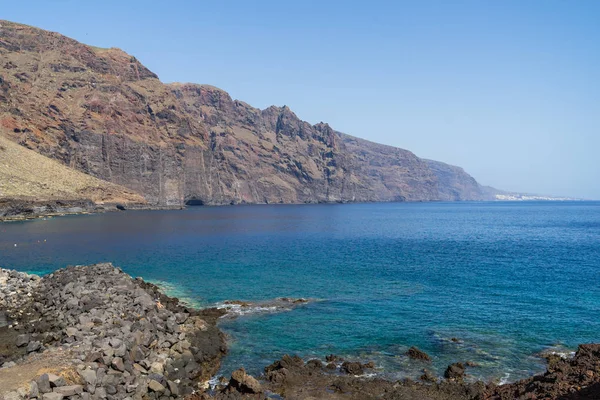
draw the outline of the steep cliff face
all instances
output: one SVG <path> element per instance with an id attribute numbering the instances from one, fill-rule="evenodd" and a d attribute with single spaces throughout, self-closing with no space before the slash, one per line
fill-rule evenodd
<path id="1" fill-rule="evenodd" d="M 225 92 L 212 86 L 189 84 L 164 84 L 133 57 L 118 49 L 99 49 L 76 42 L 59 34 L 0 20 L 0 128 L 9 139 L 78 170 L 143 194 L 149 203 L 158 205 L 203 204 L 448 200 L 482 199 L 484 195 L 475 181 L 458 168 L 439 165 L 420 159 L 408 151 L 376 144 L 339 133 L 324 123 L 313 125 L 301 120 L 287 107 L 270 107 L 262 111 L 232 98 Z"/>
<path id="2" fill-rule="evenodd" d="M 369 189 L 374 201 L 406 201 L 441 200 L 438 190 L 438 181 L 436 176 L 425 161 L 419 158 L 409 151 L 389 146 L 379 144 L 340 133 L 341 138 L 348 153 L 352 155 L 354 169 Z"/>
<path id="3" fill-rule="evenodd" d="M 484 200 L 491 199 L 497 191 L 491 187 L 489 193 L 482 186 L 478 184 L 476 180 L 459 167 L 432 160 L 422 160 L 426 163 L 437 178 L 437 187 L 440 200 L 447 201 L 459 201 L 464 199 L 479 200 Z"/>

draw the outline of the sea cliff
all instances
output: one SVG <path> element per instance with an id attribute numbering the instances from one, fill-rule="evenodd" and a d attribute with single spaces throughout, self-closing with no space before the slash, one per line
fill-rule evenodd
<path id="1" fill-rule="evenodd" d="M 119 197 L 128 202 L 144 202 L 154 206 L 181 206 L 187 203 L 213 205 L 248 203 L 287 203 L 484 200 L 494 198 L 462 169 L 421 159 L 410 151 L 374 143 L 341 133 L 324 122 L 314 124 L 301 120 L 287 105 L 259 109 L 231 97 L 227 92 L 209 85 L 165 83 L 133 56 L 119 49 L 88 46 L 56 33 L 8 21 L 0 21 L 0 136 L 53 162 L 57 173 L 49 179 L 36 179 L 46 168 L 29 169 L 28 178 L 50 194 L 49 200 L 66 200 L 66 194 L 79 200 L 106 201 Z M 89 191 L 89 186 L 48 190 L 42 185 L 58 181 L 71 182 L 61 176 L 76 172 L 97 179 L 94 184 L 103 190 Z M 7 156 L 0 143 L 0 161 Z M 16 188 L 24 190 L 35 186 L 20 184 Z M 28 193 L 13 193 L 12 198 L 20 198 Z M 0 198 L 9 196 L 0 187 Z"/>

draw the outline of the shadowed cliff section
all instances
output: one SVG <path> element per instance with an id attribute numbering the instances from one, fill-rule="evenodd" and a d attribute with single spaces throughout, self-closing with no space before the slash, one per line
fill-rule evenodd
<path id="1" fill-rule="evenodd" d="M 481 200 L 490 198 L 474 179 L 458 168 L 449 166 L 441 168 L 405 150 L 373 143 L 336 132 L 327 123 L 311 124 L 301 120 L 287 107 L 271 107 L 261 110 L 232 98 L 224 91 L 208 85 L 184 84 L 164 84 L 135 58 L 118 49 L 102 49 L 85 45 L 56 33 L 0 20 L 0 125 L 9 139 L 72 168 L 106 181 L 121 185 L 142 194 L 151 205 L 267 203 L 293 203 L 387 201 Z"/>

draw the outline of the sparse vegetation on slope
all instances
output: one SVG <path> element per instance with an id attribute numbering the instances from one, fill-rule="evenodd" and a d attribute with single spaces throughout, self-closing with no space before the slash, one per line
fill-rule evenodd
<path id="1" fill-rule="evenodd" d="M 30 199 L 38 201 L 59 200 L 90 200 L 98 204 L 105 203 L 145 203 L 143 197 L 128 189 L 93 177 L 67 167 L 58 162 L 23 147 L 0 136 L 0 198 L 19 199 Z"/>

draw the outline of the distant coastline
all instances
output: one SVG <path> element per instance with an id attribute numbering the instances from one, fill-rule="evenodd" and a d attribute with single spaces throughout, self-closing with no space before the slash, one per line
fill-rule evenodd
<path id="1" fill-rule="evenodd" d="M 181 210 L 192 207 L 215 207 L 249 205 L 300 205 L 323 204 L 365 204 L 388 203 L 443 203 L 448 201 L 433 200 L 395 201 L 375 201 L 371 202 L 363 201 L 345 201 L 290 203 L 244 203 L 209 205 L 202 205 L 162 206 L 147 204 L 130 204 L 110 203 L 100 204 L 87 200 L 65 200 L 39 201 L 27 199 L 20 199 L 0 198 L 0 222 L 9 222 L 33 220 L 43 218 L 51 218 L 70 215 L 81 215 L 100 214 L 108 212 L 155 210 Z M 457 203 L 486 202 L 492 203 L 499 202 L 592 202 L 596 200 L 561 197 L 554 197 L 531 195 L 510 194 L 512 195 L 497 195 L 495 200 L 462 200 Z"/>

